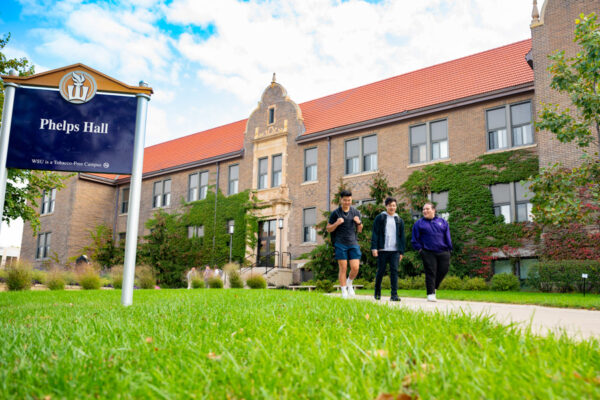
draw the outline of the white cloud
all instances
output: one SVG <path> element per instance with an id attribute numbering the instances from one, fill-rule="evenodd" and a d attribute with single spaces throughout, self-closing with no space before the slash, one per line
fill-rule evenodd
<path id="1" fill-rule="evenodd" d="M 152 124 L 148 123 L 149 144 L 246 118 L 252 110 L 274 72 L 295 102 L 302 102 L 523 39 L 529 37 L 531 2 L 522 0 L 506 0 L 502 2 L 463 0 L 387 0 L 374 4 L 359 0 L 272 0 L 243 2 L 235 0 L 174 0 L 170 2 L 154 0 L 129 0 L 119 3 L 110 2 L 84 3 L 77 1 L 21 0 L 28 7 L 24 12 L 47 22 L 43 29 L 33 27 L 38 39 L 35 55 L 38 60 L 61 60 L 59 66 L 81 61 L 129 84 L 136 84 L 143 79 L 153 87 L 156 93 L 151 105 Z M 207 37 L 208 26 L 216 33 Z"/>

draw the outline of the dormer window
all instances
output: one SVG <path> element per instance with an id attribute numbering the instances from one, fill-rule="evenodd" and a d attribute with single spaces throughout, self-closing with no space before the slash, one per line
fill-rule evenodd
<path id="1" fill-rule="evenodd" d="M 269 125 L 274 123 L 275 121 L 275 107 L 273 106 L 268 108 L 268 123 Z"/>

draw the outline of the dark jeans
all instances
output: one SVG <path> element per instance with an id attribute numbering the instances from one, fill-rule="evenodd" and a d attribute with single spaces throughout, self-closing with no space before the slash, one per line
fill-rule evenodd
<path id="1" fill-rule="evenodd" d="M 378 251 L 377 264 L 377 272 L 375 284 L 375 296 L 381 296 L 381 286 L 382 280 L 386 272 L 386 267 L 389 262 L 390 268 L 391 290 L 391 298 L 397 297 L 398 279 L 399 252 L 395 251 Z"/>
<path id="2" fill-rule="evenodd" d="M 426 287 L 428 295 L 435 294 L 435 290 L 437 289 L 448 272 L 450 261 L 450 252 L 448 251 L 437 253 L 423 249 L 420 253 L 423 261 L 426 278 Z"/>

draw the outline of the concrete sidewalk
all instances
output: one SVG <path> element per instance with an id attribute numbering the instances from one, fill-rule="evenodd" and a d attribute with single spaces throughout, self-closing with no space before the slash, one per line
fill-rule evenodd
<path id="1" fill-rule="evenodd" d="M 414 310 L 447 312 L 490 315 L 498 322 L 505 325 L 514 323 L 524 328 L 531 326 L 532 332 L 542 335 L 546 335 L 550 332 L 557 333 L 565 332 L 569 337 L 582 340 L 593 338 L 600 340 L 600 311 L 596 311 L 577 309 L 545 307 L 534 305 L 460 301 L 454 300 L 437 300 L 437 302 L 429 302 L 424 298 L 401 298 L 401 302 L 390 302 L 388 296 L 377 302 L 372 296 L 357 295 L 356 299 L 372 301 L 384 305 Z"/>

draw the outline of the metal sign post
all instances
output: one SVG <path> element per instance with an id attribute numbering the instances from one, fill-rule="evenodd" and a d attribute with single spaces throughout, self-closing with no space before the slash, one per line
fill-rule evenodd
<path id="1" fill-rule="evenodd" d="M 6 190 L 7 176 L 7 169 L 6 165 L 10 131 L 11 126 L 15 91 L 17 85 L 9 82 L 4 83 L 5 90 L 4 95 L 5 95 L 4 102 L 1 125 L 0 144 L 0 229 L 3 216 Z M 14 70 L 10 70 L 9 75 L 12 76 L 17 76 L 17 72 Z"/>
<path id="2" fill-rule="evenodd" d="M 150 99 L 149 95 L 140 93 L 136 95 L 138 100 L 137 107 L 133 162 L 133 166 L 130 184 L 129 206 L 127 222 L 125 252 L 125 262 L 123 276 L 122 294 L 121 301 L 123 306 L 128 306 L 132 304 L 132 300 L 135 272 L 135 267 L 137 244 L 142 174 L 145 134 L 147 114 L 147 106 Z M 148 87 L 147 83 L 140 82 L 139 86 Z"/>

